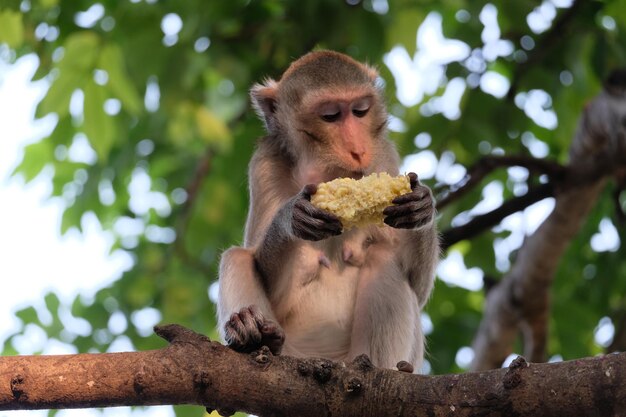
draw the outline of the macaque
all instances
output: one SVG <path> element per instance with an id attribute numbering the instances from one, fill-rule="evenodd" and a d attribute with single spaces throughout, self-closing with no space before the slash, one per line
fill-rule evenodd
<path id="1" fill-rule="evenodd" d="M 386 172 L 393 176 L 399 173 L 399 155 L 386 133 L 388 118 L 376 70 L 345 55 L 329 51 L 317 51 L 308 54 L 293 62 L 278 81 L 270 79 L 250 89 L 253 105 L 266 126 L 267 136 L 260 139 L 249 166 L 250 205 L 242 247 L 233 247 L 223 253 L 220 265 L 218 315 L 220 331 L 228 345 L 236 350 L 248 352 L 265 345 L 273 352 L 300 357 L 320 357 L 348 362 L 360 354 L 367 354 L 376 366 L 391 368 L 404 359 L 420 370 L 424 352 L 424 338 L 419 315 L 431 292 L 439 250 L 433 197 L 429 188 L 421 184 L 414 173 L 408 173 L 412 192 L 396 197 L 385 210 L 384 227 L 371 226 L 344 231 L 341 222 L 335 215 L 313 206 L 310 201 L 319 183 L 342 177 L 358 178 L 376 172 Z"/>

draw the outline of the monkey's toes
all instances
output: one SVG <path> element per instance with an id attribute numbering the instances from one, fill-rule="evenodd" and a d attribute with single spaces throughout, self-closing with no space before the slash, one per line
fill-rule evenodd
<path id="1" fill-rule="evenodd" d="M 224 325 L 226 343 L 235 350 L 240 351 L 250 351 L 259 347 L 262 339 L 261 327 L 264 321 L 262 315 L 256 306 L 249 306 L 241 309 L 230 316 L 230 320 Z"/>
<path id="2" fill-rule="evenodd" d="M 396 366 L 399 371 L 409 373 L 413 373 L 414 369 L 413 365 L 410 363 L 406 361 L 400 361 Z"/>
<path id="3" fill-rule="evenodd" d="M 277 355 L 281 352 L 285 339 L 285 335 L 283 329 L 276 323 L 272 321 L 268 321 L 261 327 L 262 339 L 262 344 L 268 347 L 273 354 Z"/>

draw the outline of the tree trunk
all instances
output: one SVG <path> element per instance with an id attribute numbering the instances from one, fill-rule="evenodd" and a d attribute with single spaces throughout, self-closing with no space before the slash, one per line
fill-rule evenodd
<path id="1" fill-rule="evenodd" d="M 536 231 L 526 239 L 511 270 L 487 296 L 484 316 L 473 343 L 475 355 L 472 370 L 496 369 L 512 351 L 513 344 L 521 329 L 524 337 L 524 355 L 534 362 L 544 361 L 546 355 L 547 325 L 550 312 L 550 288 L 561 259 L 571 240 L 576 236 L 606 183 L 607 177 L 623 171 L 626 161 L 626 71 L 617 71 L 608 78 L 604 90 L 584 111 L 570 149 L 570 161 L 563 180 L 556 191 L 554 210 Z"/>

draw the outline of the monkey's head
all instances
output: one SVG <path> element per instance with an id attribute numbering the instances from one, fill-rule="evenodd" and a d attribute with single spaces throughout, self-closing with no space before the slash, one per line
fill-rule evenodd
<path id="1" fill-rule="evenodd" d="M 384 147 L 387 116 L 380 88 L 377 83 L 378 73 L 372 68 L 340 53 L 328 51 L 316 51 L 308 54 L 293 62 L 278 81 L 269 78 L 262 84 L 256 84 L 251 90 L 253 105 L 264 122 L 270 137 L 281 142 L 282 146 L 298 164 L 303 162 L 344 175 L 359 176 L 371 170 L 372 161 L 376 159 L 380 147 Z"/>

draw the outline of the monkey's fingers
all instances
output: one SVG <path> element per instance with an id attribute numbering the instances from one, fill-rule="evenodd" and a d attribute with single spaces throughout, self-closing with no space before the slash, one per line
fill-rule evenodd
<path id="1" fill-rule="evenodd" d="M 317 192 L 318 186 L 315 184 L 308 184 L 303 187 L 303 188 L 301 192 L 302 197 L 309 201 L 311 200 L 311 195 L 315 194 Z"/>
<path id="2" fill-rule="evenodd" d="M 295 235 L 303 239 L 317 241 L 332 236 L 342 234 L 343 226 L 339 218 L 332 214 L 320 209 L 313 207 L 310 203 L 300 200 L 294 206 L 292 229 Z"/>
<path id="3" fill-rule="evenodd" d="M 334 214 L 328 211 L 316 207 L 308 201 L 304 200 L 298 200 L 295 204 L 294 208 L 309 217 L 321 220 L 325 222 L 330 223 L 341 224 L 340 219 Z"/>
<path id="4" fill-rule="evenodd" d="M 384 212 L 387 216 L 384 218 L 384 222 L 390 226 L 396 228 L 411 229 L 420 228 L 430 223 L 434 217 L 434 208 L 431 202 L 427 200 L 420 200 L 397 206 L 393 206 L 386 208 Z"/>
<path id="5" fill-rule="evenodd" d="M 432 201 L 433 200 L 430 191 L 427 187 L 421 186 L 417 186 L 412 192 L 401 195 L 393 199 L 391 203 L 398 205 L 407 203 L 413 201 L 420 200 L 424 199 Z"/>
<path id="6" fill-rule="evenodd" d="M 341 229 L 331 228 L 327 227 L 328 225 L 322 222 L 309 219 L 309 222 L 297 223 L 293 224 L 293 231 L 294 235 L 302 239 L 312 241 L 317 241 L 341 234 Z"/>
<path id="7" fill-rule="evenodd" d="M 387 207 L 383 210 L 383 215 L 390 217 L 397 217 L 409 215 L 416 212 L 427 210 L 433 207 L 432 201 L 428 199 L 406 199 L 409 200 L 401 204 L 396 205 Z"/>
<path id="8" fill-rule="evenodd" d="M 399 229 L 419 229 L 431 223 L 432 221 L 432 216 L 424 215 L 420 214 L 420 215 L 409 216 L 401 218 L 391 219 L 385 218 L 384 222 L 390 226 Z"/>
<path id="9" fill-rule="evenodd" d="M 410 183 L 410 187 L 413 191 L 414 190 L 419 186 L 421 186 L 421 184 L 416 173 L 412 172 L 409 172 L 407 175 L 409 179 Z"/>

